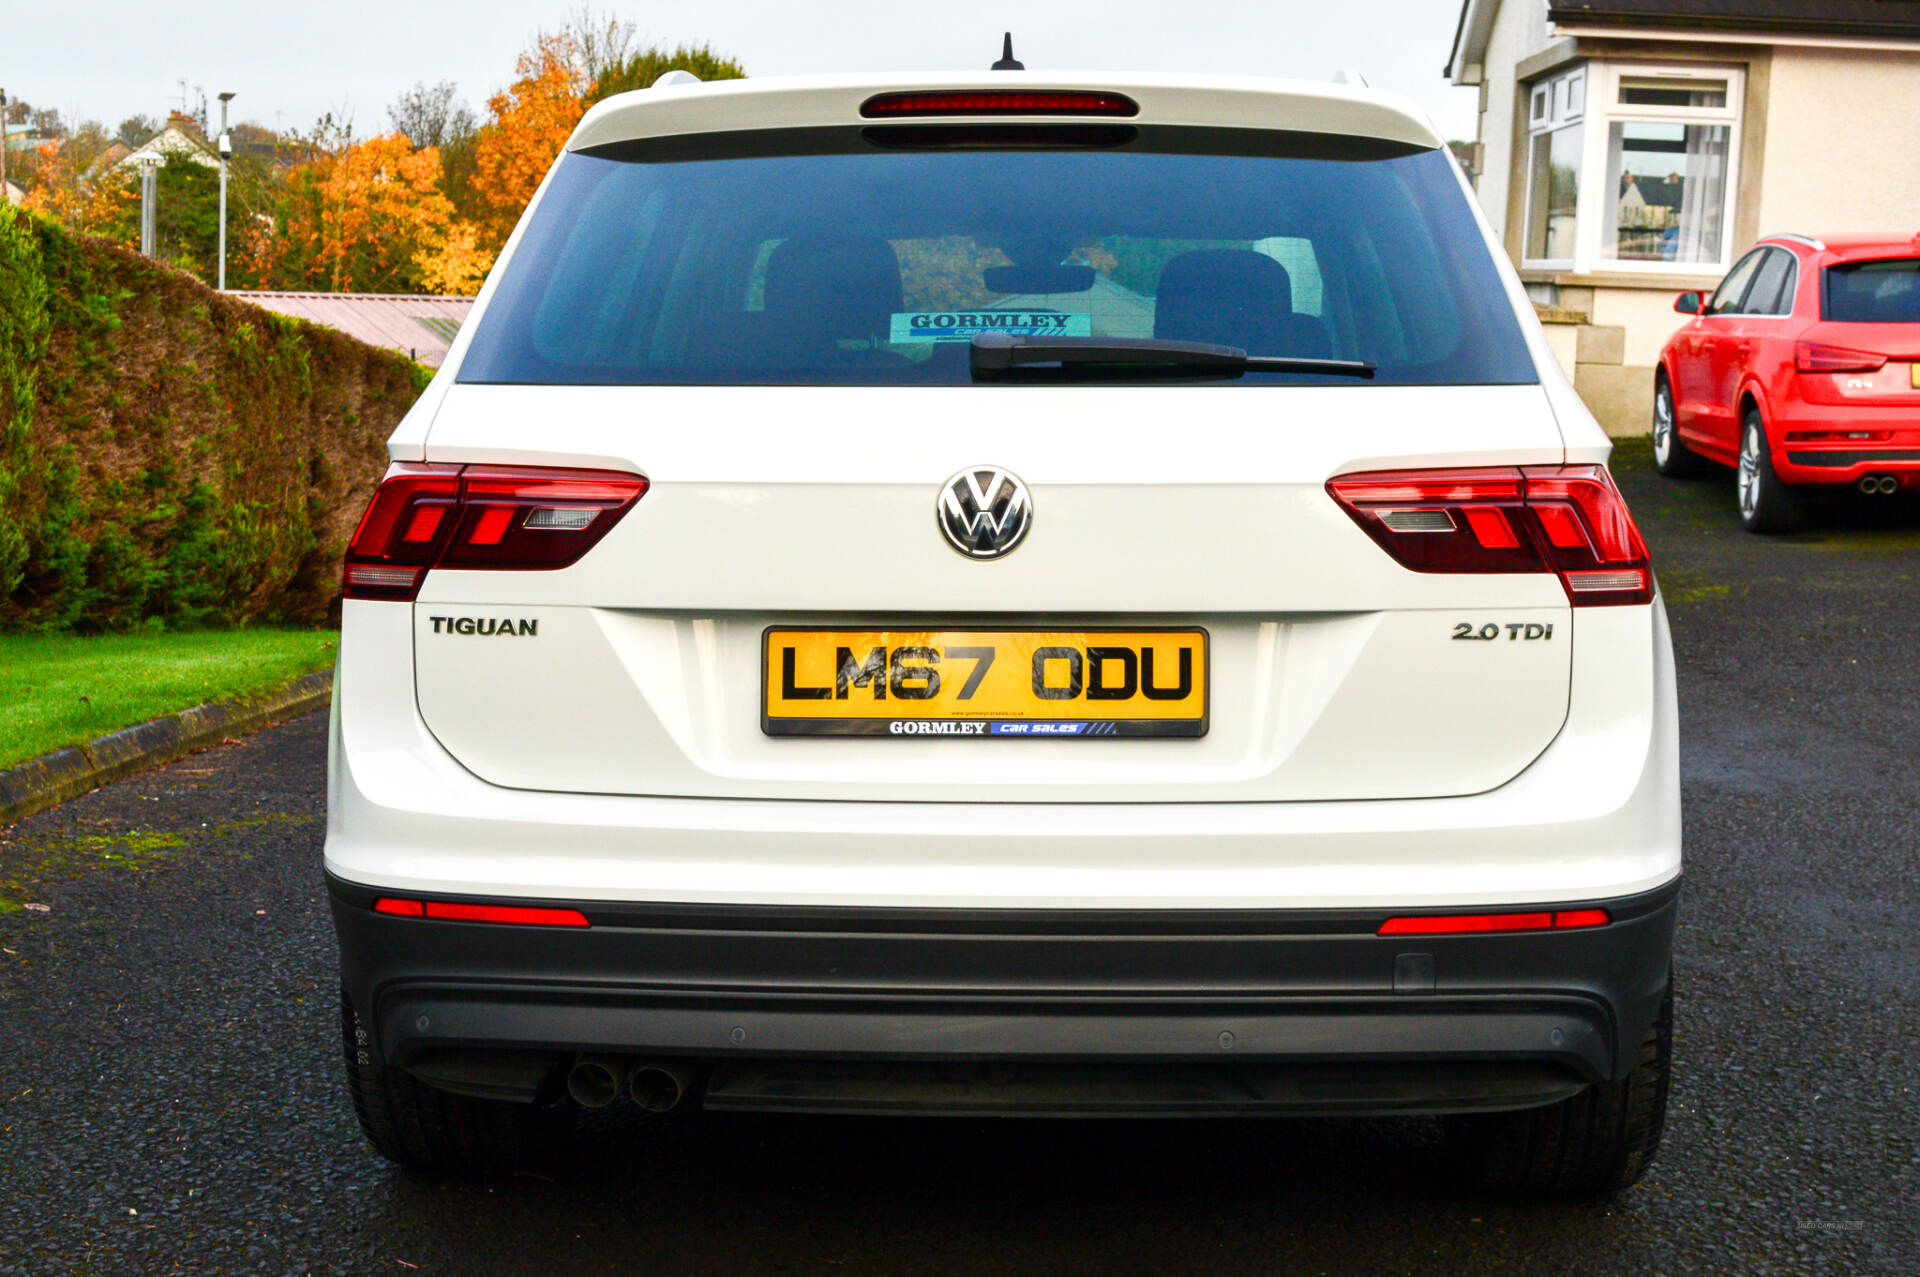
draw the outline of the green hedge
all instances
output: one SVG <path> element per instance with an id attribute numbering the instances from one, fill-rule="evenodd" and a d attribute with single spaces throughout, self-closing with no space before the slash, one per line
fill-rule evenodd
<path id="1" fill-rule="evenodd" d="M 47 220 L 0 204 L 0 630 L 90 632 L 235 624 L 259 620 L 306 623 L 324 619 L 337 596 L 339 556 L 385 465 L 384 441 L 425 384 L 428 373 L 410 360 L 327 329 L 275 315 L 103 240 L 78 237 Z"/>

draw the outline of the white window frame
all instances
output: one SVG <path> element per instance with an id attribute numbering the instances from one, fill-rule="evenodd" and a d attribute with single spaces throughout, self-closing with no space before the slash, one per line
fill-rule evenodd
<path id="1" fill-rule="evenodd" d="M 1574 122 L 1584 124 L 1580 164 L 1580 186 L 1575 207 L 1574 253 L 1571 259 L 1522 259 L 1522 268 L 1558 270 L 1578 274 L 1644 275 L 1649 277 L 1723 275 L 1733 264 L 1743 130 L 1745 71 L 1740 65 L 1588 61 L 1576 69 L 1527 84 L 1528 120 L 1525 192 L 1532 191 L 1532 154 L 1535 136 Z M 1728 160 L 1721 242 L 1716 260 L 1708 262 L 1663 262 L 1625 261 L 1601 256 L 1603 224 L 1608 203 L 1608 138 L 1615 123 L 1719 124 L 1728 127 Z M 1690 81 L 1725 81 L 1727 99 L 1723 107 L 1662 107 L 1619 104 L 1621 82 L 1630 79 L 1656 79 L 1683 85 Z M 1584 72 L 1584 110 L 1556 114 L 1552 107 L 1562 100 L 1553 83 Z M 1545 122 L 1534 121 L 1535 97 L 1545 88 L 1550 108 Z M 1528 239 L 1525 219 L 1530 211 L 1522 200 L 1522 252 Z"/>
<path id="2" fill-rule="evenodd" d="M 1589 109 L 1585 160 L 1597 177 L 1589 190 L 1583 186 L 1577 224 L 1582 233 L 1578 248 L 1586 253 L 1584 270 L 1597 273 L 1672 276 L 1722 274 L 1732 265 L 1736 245 L 1734 223 L 1738 204 L 1745 70 L 1737 65 L 1635 63 L 1591 63 L 1589 99 Z M 1661 262 L 1625 261 L 1601 256 L 1603 221 L 1606 216 L 1608 141 L 1613 123 L 1647 123 L 1724 125 L 1728 130 L 1728 155 L 1719 251 L 1715 260 L 1704 262 Z M 1726 101 L 1723 107 L 1663 107 L 1619 104 L 1621 82 L 1632 79 L 1657 79 L 1681 86 L 1689 82 L 1726 81 Z"/>
<path id="3" fill-rule="evenodd" d="M 1520 215 L 1522 254 L 1531 239 L 1534 148 L 1537 137 L 1587 123 L 1583 107 L 1592 101 L 1589 76 L 1589 63 L 1528 84 L 1528 123 Z M 1522 267 L 1565 270 L 1575 268 L 1588 217 L 1587 174 L 1590 168 L 1591 130 L 1582 137 L 1579 186 L 1575 206 L 1575 246 L 1574 257 L 1547 259 L 1523 258 Z"/>

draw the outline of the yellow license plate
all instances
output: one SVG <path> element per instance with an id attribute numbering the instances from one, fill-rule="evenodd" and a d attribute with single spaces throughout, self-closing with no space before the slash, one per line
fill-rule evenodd
<path id="1" fill-rule="evenodd" d="M 1910 367 L 1910 377 L 1911 385 L 1916 389 L 1920 389 L 1920 362 L 1914 362 Z"/>
<path id="2" fill-rule="evenodd" d="M 969 629 L 865 631 L 769 628 L 763 639 L 763 729 L 770 735 L 846 735 L 1053 738 L 1201 737 L 1207 731 L 1208 635 L 1200 629 L 1118 630 Z"/>

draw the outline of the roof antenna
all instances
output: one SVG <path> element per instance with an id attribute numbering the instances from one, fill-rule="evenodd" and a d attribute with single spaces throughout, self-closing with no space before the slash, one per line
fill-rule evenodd
<path id="1" fill-rule="evenodd" d="M 989 68 L 994 71 L 1025 71 L 1024 64 L 1014 58 L 1011 33 L 1007 32 L 1004 36 L 1002 57 Z"/>

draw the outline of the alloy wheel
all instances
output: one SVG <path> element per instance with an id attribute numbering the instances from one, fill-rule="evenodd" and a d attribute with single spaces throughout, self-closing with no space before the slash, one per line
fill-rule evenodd
<path id="1" fill-rule="evenodd" d="M 1743 433 L 1741 449 L 1738 462 L 1737 485 L 1739 508 L 1744 517 L 1752 519 L 1758 503 L 1760 482 L 1759 469 L 1762 442 L 1760 430 L 1757 424 L 1749 423 Z"/>
<path id="2" fill-rule="evenodd" d="M 1657 464 L 1663 467 L 1669 463 L 1673 442 L 1673 415 L 1670 395 L 1664 386 L 1656 390 L 1654 409 L 1653 436 L 1653 449 Z"/>

